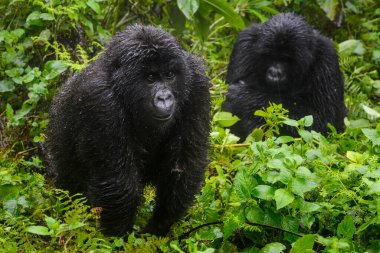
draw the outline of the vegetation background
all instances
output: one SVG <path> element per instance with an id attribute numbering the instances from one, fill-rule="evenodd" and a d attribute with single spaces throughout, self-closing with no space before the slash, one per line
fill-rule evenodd
<path id="1" fill-rule="evenodd" d="M 380 47 L 380 2 L 376 0 L 281 0 L 271 1 L 249 0 L 144 0 L 0 0 L 0 252 L 208 252 L 261 252 L 265 253 L 290 252 L 380 252 L 380 86 L 379 73 Z M 69 196 L 67 192 L 54 188 L 46 174 L 42 150 L 51 99 L 64 81 L 95 59 L 111 36 L 132 23 L 154 24 L 167 30 L 177 37 L 186 49 L 203 57 L 208 65 L 208 74 L 213 84 L 211 90 L 213 101 L 210 164 L 206 173 L 206 182 L 194 205 L 185 217 L 176 223 L 167 237 L 159 238 L 141 233 L 141 228 L 151 214 L 154 204 L 154 187 L 147 187 L 134 231 L 122 238 L 105 237 L 98 231 L 99 209 L 90 209 L 82 196 Z M 237 138 L 230 134 L 227 127 L 238 119 L 220 109 L 226 89 L 224 79 L 230 53 L 239 31 L 251 23 L 264 21 L 270 16 L 283 11 L 292 11 L 301 15 L 312 25 L 334 41 L 340 57 L 341 68 L 345 76 L 345 102 L 349 111 L 345 121 L 346 131 L 340 135 L 334 131 L 326 138 L 313 131 L 304 130 L 313 123 L 310 116 L 297 121 L 286 118 L 286 110 L 278 104 L 258 112 L 267 122 L 262 128 L 255 130 L 245 143 L 237 145 Z M 282 123 L 298 127 L 300 138 L 273 135 Z"/>

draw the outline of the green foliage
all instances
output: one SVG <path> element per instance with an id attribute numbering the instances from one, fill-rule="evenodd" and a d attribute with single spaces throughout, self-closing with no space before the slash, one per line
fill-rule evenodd
<path id="1" fill-rule="evenodd" d="M 0 6 L 3 15 L 0 23 L 0 252 L 56 252 L 265 252 L 378 252 L 380 248 L 380 117 L 378 64 L 380 57 L 379 29 L 380 7 L 378 1 L 300 1 L 296 0 L 278 1 L 235 0 L 119 1 L 86 0 L 52 1 L 1 1 Z M 160 238 L 140 233 L 154 209 L 155 189 L 149 185 L 144 192 L 145 202 L 141 205 L 133 232 L 122 238 L 106 237 L 99 230 L 100 209 L 88 207 L 82 195 L 70 196 L 67 192 L 53 188 L 50 175 L 46 175 L 44 157 L 39 151 L 47 121 L 48 106 L 58 87 L 74 72 L 79 71 L 96 58 L 109 37 L 127 25 L 135 22 L 159 25 L 176 34 L 185 48 L 202 56 L 208 65 L 209 77 L 214 85 L 210 89 L 213 101 L 210 162 L 204 187 L 186 216 L 175 224 L 167 237 Z M 288 119 L 286 108 L 275 104 L 256 112 L 265 122 L 262 127 L 254 130 L 244 143 L 238 143 L 239 139 L 230 133 L 228 127 L 237 122 L 239 118 L 221 110 L 226 85 L 224 79 L 229 56 L 239 30 L 253 22 L 261 22 L 282 10 L 300 11 L 308 21 L 314 18 L 315 10 L 331 23 L 337 23 L 342 10 L 346 16 L 344 26 L 333 30 L 342 68 L 345 78 L 346 103 L 348 110 L 345 133 L 337 134 L 334 128 L 328 138 L 307 129 L 314 123 L 311 115 L 299 120 Z M 297 128 L 300 137 L 276 136 L 282 124 Z M 324 27 L 322 20 L 315 20 L 315 27 Z"/>

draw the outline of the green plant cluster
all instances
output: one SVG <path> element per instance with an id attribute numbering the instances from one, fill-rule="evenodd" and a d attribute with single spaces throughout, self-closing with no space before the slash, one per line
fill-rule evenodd
<path id="1" fill-rule="evenodd" d="M 259 0 L 181 0 L 174 1 L 101 0 L 6 0 L 0 2 L 0 136 L 0 252 L 248 252 L 252 253 L 303 252 L 380 252 L 380 82 L 378 73 L 380 54 L 380 4 L 373 0 L 314 0 L 310 1 L 292 0 L 265 1 Z M 162 27 L 177 36 L 186 49 L 203 57 L 208 65 L 208 74 L 214 86 L 210 88 L 213 102 L 210 161 L 204 186 L 188 214 L 174 225 L 169 235 L 160 238 L 140 233 L 154 207 L 154 187 L 147 187 L 144 194 L 145 202 L 140 208 L 134 231 L 124 237 L 106 237 L 99 232 L 100 211 L 87 205 L 84 197 L 80 195 L 70 196 L 67 192 L 54 187 L 47 172 L 43 146 L 50 102 L 60 85 L 96 58 L 109 38 L 118 31 L 133 23 L 153 24 Z M 311 115 L 297 121 L 287 118 L 287 109 L 275 104 L 254 113 L 265 119 L 266 124 L 252 132 L 244 143 L 238 143 L 238 138 L 230 133 L 228 128 L 239 119 L 220 109 L 227 88 L 224 79 L 229 56 L 239 30 L 253 22 L 261 22 L 280 11 L 294 11 L 301 14 L 313 25 L 334 38 L 345 77 L 345 102 L 348 108 L 345 133 L 337 134 L 333 127 L 328 137 L 307 129 L 313 122 Z M 284 124 L 297 128 L 300 137 L 278 136 L 279 127 Z"/>

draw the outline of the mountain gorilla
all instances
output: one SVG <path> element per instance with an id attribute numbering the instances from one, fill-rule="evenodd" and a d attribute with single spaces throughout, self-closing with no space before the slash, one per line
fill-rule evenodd
<path id="1" fill-rule="evenodd" d="M 283 13 L 273 17 L 263 24 L 255 24 L 247 28 L 240 33 L 233 50 L 228 68 L 227 79 L 229 87 L 223 107 L 227 111 L 237 115 L 241 120 L 231 128 L 231 132 L 240 137 L 242 142 L 250 134 L 253 129 L 259 127 L 264 123 L 262 118 L 253 115 L 255 111 L 268 106 L 270 101 L 282 105 L 289 110 L 289 118 L 299 119 L 304 116 L 312 115 L 314 119 L 312 129 L 326 134 L 328 130 L 328 121 L 339 131 L 343 131 L 343 122 L 346 112 L 343 95 L 343 77 L 339 67 L 337 54 L 331 41 L 309 26 L 302 18 L 291 13 Z M 297 135 L 295 128 L 285 127 L 281 130 L 281 134 Z"/>
<path id="2" fill-rule="evenodd" d="M 56 175 L 56 185 L 73 193 L 83 192 L 92 206 L 102 208 L 101 223 L 105 233 L 111 235 L 120 235 L 131 230 L 142 193 L 143 187 L 147 182 L 157 185 L 157 199 L 154 214 L 144 231 L 158 235 L 165 235 L 173 223 L 180 218 L 191 204 L 204 179 L 204 170 L 207 164 L 208 140 L 210 125 L 210 106 L 209 81 L 206 77 L 204 65 L 201 59 L 183 50 L 175 38 L 161 29 L 150 26 L 133 25 L 113 38 L 103 54 L 87 68 L 66 83 L 53 101 L 48 128 L 47 148 L 49 160 Z"/>

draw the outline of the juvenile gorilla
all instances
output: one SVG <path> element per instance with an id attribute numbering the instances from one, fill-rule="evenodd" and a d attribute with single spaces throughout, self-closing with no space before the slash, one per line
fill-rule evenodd
<path id="1" fill-rule="evenodd" d="M 57 175 L 56 182 L 57 186 L 68 190 L 72 193 L 83 192 L 88 198 L 91 205 L 95 207 L 102 207 L 101 225 L 107 235 L 121 235 L 132 228 L 144 185 L 149 182 L 157 185 L 157 200 L 153 216 L 144 231 L 159 235 L 165 235 L 173 223 L 183 215 L 192 202 L 204 179 L 204 170 L 207 164 L 208 140 L 210 125 L 209 113 L 210 107 L 209 81 L 205 75 L 204 65 L 201 59 L 184 51 L 173 37 L 161 29 L 150 26 L 134 25 L 114 37 L 103 54 L 87 68 L 66 83 L 53 101 L 48 129 L 47 148 L 50 162 Z"/>
<path id="2" fill-rule="evenodd" d="M 342 73 L 339 68 L 338 56 L 331 41 L 309 26 L 302 18 L 291 13 L 283 13 L 273 17 L 263 24 L 255 24 L 247 28 L 240 33 L 232 53 L 227 74 L 227 83 L 230 85 L 223 105 L 224 109 L 238 116 L 241 120 L 231 128 L 231 132 L 238 136 L 243 140 L 250 134 L 253 129 L 259 127 L 264 123 L 262 118 L 253 115 L 255 111 L 268 106 L 270 101 L 282 105 L 289 110 L 289 118 L 298 119 L 307 115 L 313 115 L 314 121 L 312 129 L 327 134 L 329 121 L 338 131 L 343 131 L 343 122 L 346 112 L 343 95 L 344 90 Z M 295 128 L 285 127 L 281 130 L 281 134 L 297 135 Z"/>

